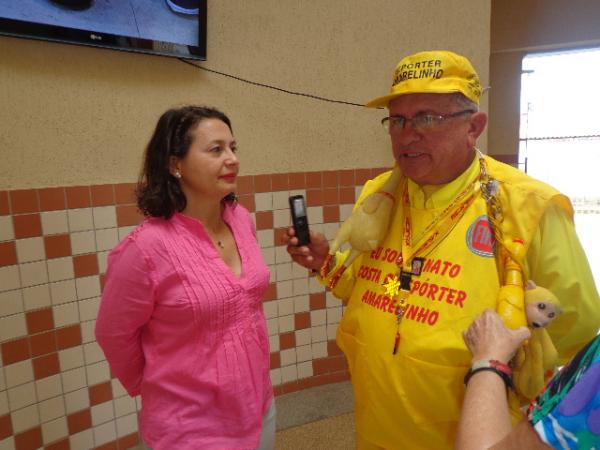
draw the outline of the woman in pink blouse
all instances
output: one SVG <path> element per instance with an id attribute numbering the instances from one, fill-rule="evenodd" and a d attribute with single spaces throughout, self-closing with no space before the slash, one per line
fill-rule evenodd
<path id="1" fill-rule="evenodd" d="M 275 413 L 269 370 L 269 347 L 262 302 L 269 280 L 269 271 L 263 260 L 256 238 L 254 224 L 247 210 L 236 203 L 234 194 L 239 163 L 230 121 L 222 112 L 211 108 L 188 106 L 163 113 L 147 147 L 142 175 L 137 192 L 138 206 L 147 219 L 116 246 L 109 255 L 106 280 L 96 326 L 96 337 L 114 373 L 131 396 L 142 395 L 140 427 L 144 443 L 154 450 L 242 449 L 274 449 Z"/>

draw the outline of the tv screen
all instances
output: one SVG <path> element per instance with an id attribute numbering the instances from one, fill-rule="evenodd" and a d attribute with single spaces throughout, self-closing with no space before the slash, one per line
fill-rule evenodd
<path id="1" fill-rule="evenodd" d="M 101 47 L 176 57 L 206 60 L 206 46 L 207 0 L 0 0 L 0 34 L 11 36 Z"/>

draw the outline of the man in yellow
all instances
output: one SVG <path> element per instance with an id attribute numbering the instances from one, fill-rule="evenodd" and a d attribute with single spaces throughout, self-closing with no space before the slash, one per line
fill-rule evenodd
<path id="1" fill-rule="evenodd" d="M 335 282 L 333 293 L 348 304 L 337 333 L 337 342 L 347 357 L 354 391 L 358 449 L 452 449 L 465 390 L 463 380 L 472 362 L 461 334 L 485 308 L 496 309 L 496 300 L 502 280 L 502 260 L 495 256 L 513 240 L 522 241 L 523 259 L 514 254 L 526 277 L 551 290 L 559 299 L 564 312 L 547 328 L 564 362 L 596 334 L 600 325 L 600 302 L 588 264 L 574 230 L 572 206 L 567 198 L 549 186 L 480 153 L 475 144 L 487 124 L 487 115 L 478 109 L 482 86 L 469 60 L 449 51 L 427 51 L 405 57 L 396 68 L 390 93 L 366 104 L 370 107 L 387 107 L 390 115 L 381 121 L 390 135 L 393 156 L 401 174 L 394 191 L 382 193 L 393 202 L 385 234 L 376 249 L 360 254 Z M 288 232 L 288 251 L 296 262 L 309 269 L 320 270 L 330 249 L 324 235 L 311 233 L 311 245 L 298 247 L 292 228 Z M 371 193 L 378 192 L 390 177 L 389 171 L 366 183 L 357 206 Z M 349 253 L 338 252 L 322 282 L 328 286 Z"/>

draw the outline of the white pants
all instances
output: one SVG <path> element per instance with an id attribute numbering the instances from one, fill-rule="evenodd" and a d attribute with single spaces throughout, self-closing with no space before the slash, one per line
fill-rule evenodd
<path id="1" fill-rule="evenodd" d="M 270 407 L 264 415 L 262 421 L 262 428 L 259 446 L 256 450 L 274 450 L 275 446 L 276 418 L 276 413 L 275 398 L 273 398 Z M 153 450 L 145 444 L 142 439 L 142 448 L 146 450 Z"/>

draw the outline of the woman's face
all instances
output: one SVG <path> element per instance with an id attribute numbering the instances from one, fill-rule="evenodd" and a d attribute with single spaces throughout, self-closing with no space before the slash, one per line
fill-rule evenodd
<path id="1" fill-rule="evenodd" d="M 189 131 L 192 141 L 187 153 L 182 159 L 173 158 L 171 165 L 171 173 L 174 174 L 178 171 L 181 175 L 179 179 L 184 193 L 188 201 L 194 201 L 194 198 L 216 200 L 220 201 L 223 197 L 236 190 L 237 185 L 236 181 L 239 168 L 239 160 L 236 153 L 237 149 L 237 144 L 227 124 L 218 119 L 211 118 L 202 120 Z"/>

